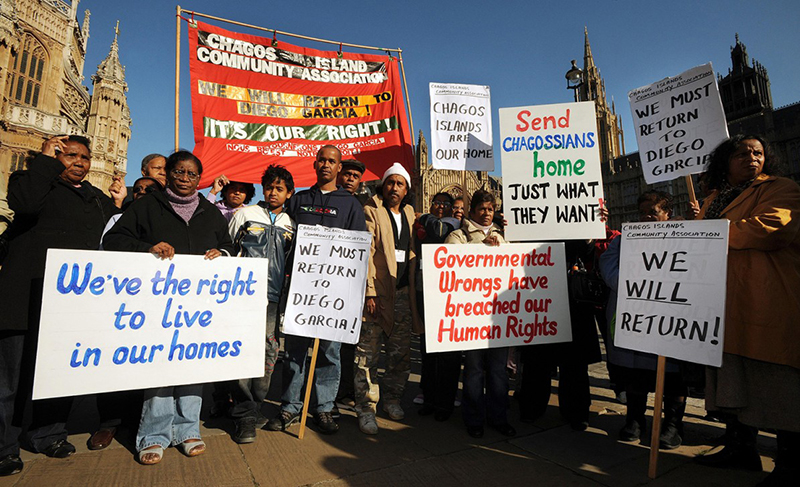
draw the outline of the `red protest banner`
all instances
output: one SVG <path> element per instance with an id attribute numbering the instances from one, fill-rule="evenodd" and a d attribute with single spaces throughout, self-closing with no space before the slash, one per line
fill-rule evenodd
<path id="1" fill-rule="evenodd" d="M 344 158 L 354 157 L 367 165 L 364 180 L 378 179 L 393 162 L 400 162 L 410 171 L 414 167 L 412 147 L 396 58 L 385 55 L 373 55 L 309 49 L 266 38 L 233 32 L 203 23 L 189 25 L 191 91 L 195 145 L 194 153 L 202 160 L 204 171 L 200 186 L 209 186 L 215 177 L 223 173 L 231 180 L 258 183 L 265 168 L 271 164 L 281 164 L 291 172 L 297 187 L 311 186 L 317 180 L 311 164 L 321 146 L 328 144 L 339 146 Z"/>

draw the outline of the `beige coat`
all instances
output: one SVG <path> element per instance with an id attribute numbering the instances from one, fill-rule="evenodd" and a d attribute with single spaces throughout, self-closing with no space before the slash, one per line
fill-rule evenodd
<path id="1" fill-rule="evenodd" d="M 502 229 L 495 224 L 492 224 L 492 227 L 488 235 L 487 235 L 470 220 L 465 218 L 462 223 L 461 229 L 456 230 L 450 233 L 445 241 L 446 244 L 458 244 L 473 243 L 471 244 L 482 243 L 489 236 L 494 235 L 498 237 L 500 243 L 506 243 L 504 238 Z"/>
<path id="2" fill-rule="evenodd" d="M 800 368 L 800 187 L 791 179 L 761 175 L 721 212 L 721 216 L 730 220 L 726 308 L 726 323 L 724 351 L 757 360 Z M 698 218 L 702 219 L 709 204 L 716 196 L 715 191 L 707 198 Z"/>
<path id="3" fill-rule="evenodd" d="M 383 198 L 379 194 L 368 200 L 364 208 L 367 229 L 372 235 L 372 240 L 366 291 L 366 297 L 377 297 L 377 308 L 378 316 L 376 321 L 387 335 L 391 335 L 394 324 L 394 305 L 397 282 L 397 264 L 395 254 L 394 232 L 388 211 L 383 205 Z M 401 207 L 401 213 L 407 222 L 410 234 L 412 240 L 407 257 L 407 268 L 410 273 L 416 258 L 413 241 L 413 225 L 415 217 L 413 208 L 409 205 Z M 370 319 L 365 309 L 364 317 Z"/>

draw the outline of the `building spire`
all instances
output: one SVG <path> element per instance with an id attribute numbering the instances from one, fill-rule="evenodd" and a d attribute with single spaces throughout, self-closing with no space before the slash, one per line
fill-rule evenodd
<path id="1" fill-rule="evenodd" d="M 119 48 L 118 44 L 119 28 L 119 21 L 118 19 L 115 28 L 115 37 L 112 43 L 109 54 L 107 56 L 98 66 L 97 72 L 93 78 L 102 78 L 117 81 L 125 85 L 125 69 L 121 64 L 119 57 Z"/>
<path id="2" fill-rule="evenodd" d="M 585 38 L 584 61 L 584 71 L 588 70 L 589 68 L 594 67 L 594 63 L 590 45 L 588 37 L 588 29 L 585 25 L 584 31 L 585 29 Z"/>

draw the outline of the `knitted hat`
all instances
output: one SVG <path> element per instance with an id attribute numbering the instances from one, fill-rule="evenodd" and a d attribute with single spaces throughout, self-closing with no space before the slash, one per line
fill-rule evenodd
<path id="1" fill-rule="evenodd" d="M 405 168 L 398 162 L 394 162 L 392 166 L 387 169 L 382 178 L 381 183 L 384 183 L 389 176 L 397 174 L 401 176 L 405 179 L 408 186 L 411 186 L 411 179 L 409 174 Z"/>

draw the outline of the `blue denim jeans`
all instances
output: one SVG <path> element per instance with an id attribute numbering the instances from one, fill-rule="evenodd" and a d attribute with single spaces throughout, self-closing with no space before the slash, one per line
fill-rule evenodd
<path id="1" fill-rule="evenodd" d="M 189 439 L 200 439 L 199 419 L 202 402 L 202 384 L 187 385 L 149 389 L 144 391 L 144 403 L 136 439 L 137 450 L 141 451 L 151 446 L 158 445 L 165 449 L 171 445 L 177 445 Z"/>
<path id="2" fill-rule="evenodd" d="M 305 366 L 309 348 L 313 343 L 313 339 L 309 338 L 290 335 L 285 335 L 285 358 L 283 368 L 283 382 L 284 392 L 281 398 L 282 404 L 282 410 L 298 415 L 302 411 L 303 403 L 303 393 L 305 382 Z M 314 388 L 311 403 L 309 409 L 314 412 L 328 412 L 332 411 L 338 388 L 341 374 L 340 351 L 341 343 L 321 340 L 314 375 Z"/>
<path id="3" fill-rule="evenodd" d="M 487 421 L 492 427 L 507 424 L 507 412 L 509 408 L 509 381 L 506 369 L 508 351 L 507 347 L 473 350 L 464 352 L 463 398 L 462 411 L 465 424 L 470 427 L 481 426 Z"/>

